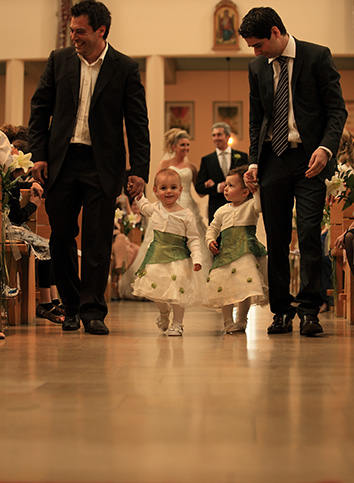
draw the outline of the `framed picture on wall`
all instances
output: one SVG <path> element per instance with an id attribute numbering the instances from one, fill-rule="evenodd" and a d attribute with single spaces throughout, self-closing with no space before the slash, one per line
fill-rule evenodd
<path id="1" fill-rule="evenodd" d="M 177 101 L 173 102 L 165 102 L 165 132 L 172 128 L 179 128 L 187 131 L 191 138 L 194 138 L 194 101 Z"/>
<path id="2" fill-rule="evenodd" d="M 222 122 L 229 124 L 233 133 L 236 134 L 238 139 L 243 139 L 242 124 L 242 101 L 233 101 L 229 102 L 225 101 L 217 101 L 213 103 L 213 123 Z"/>

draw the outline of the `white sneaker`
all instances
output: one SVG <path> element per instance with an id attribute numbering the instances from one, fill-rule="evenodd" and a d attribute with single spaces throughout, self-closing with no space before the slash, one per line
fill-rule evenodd
<path id="1" fill-rule="evenodd" d="M 157 318 L 156 323 L 157 327 L 163 332 L 166 332 L 169 326 L 169 320 L 170 310 L 168 310 L 168 311 L 164 313 L 160 313 L 159 317 Z"/>
<path id="2" fill-rule="evenodd" d="M 182 336 L 183 334 L 183 325 L 175 322 L 176 323 L 172 323 L 170 327 L 168 328 L 167 335 L 170 336 Z"/>

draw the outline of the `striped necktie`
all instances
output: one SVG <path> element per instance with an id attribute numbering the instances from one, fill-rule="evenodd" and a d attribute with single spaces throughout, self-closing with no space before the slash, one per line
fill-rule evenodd
<path id="1" fill-rule="evenodd" d="M 273 117 L 272 147 L 274 152 L 279 156 L 283 153 L 288 146 L 288 121 L 289 99 L 289 83 L 287 63 L 287 57 L 279 56 L 276 60 L 279 62 L 281 70 L 275 95 Z"/>
<path id="2" fill-rule="evenodd" d="M 219 154 L 221 154 L 221 168 L 223 172 L 225 178 L 225 180 L 229 170 L 228 169 L 228 165 L 225 151 L 223 151 Z"/>

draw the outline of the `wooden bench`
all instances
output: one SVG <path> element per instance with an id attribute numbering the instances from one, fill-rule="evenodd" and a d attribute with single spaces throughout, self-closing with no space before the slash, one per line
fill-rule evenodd
<path id="1" fill-rule="evenodd" d="M 354 279 L 346 259 L 345 250 L 334 248 L 334 242 L 349 226 L 354 220 L 354 206 L 342 210 L 343 202 L 339 203 L 335 202 L 331 207 L 330 214 L 330 245 L 334 266 L 334 289 L 328 293 L 333 296 L 334 304 L 334 312 L 337 317 L 347 317 L 347 322 L 354 325 Z"/>

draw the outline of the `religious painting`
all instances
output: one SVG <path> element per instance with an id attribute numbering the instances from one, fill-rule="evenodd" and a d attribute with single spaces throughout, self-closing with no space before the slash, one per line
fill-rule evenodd
<path id="1" fill-rule="evenodd" d="M 218 101 L 213 103 L 213 123 L 224 122 L 230 125 L 232 133 L 236 135 L 239 140 L 243 139 L 242 120 L 242 101 L 234 101 L 230 102 L 224 101 Z"/>
<path id="2" fill-rule="evenodd" d="M 187 131 L 191 138 L 194 139 L 194 102 L 190 101 L 187 102 L 183 101 L 177 102 L 165 102 L 165 132 L 172 128 L 179 128 Z"/>
<path id="3" fill-rule="evenodd" d="M 214 43 L 213 50 L 239 50 L 239 36 L 238 32 L 239 24 L 239 19 L 236 4 L 229 0 L 222 0 L 215 6 L 214 17 Z"/>

